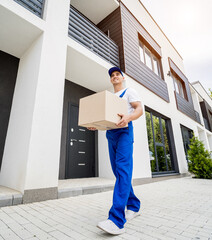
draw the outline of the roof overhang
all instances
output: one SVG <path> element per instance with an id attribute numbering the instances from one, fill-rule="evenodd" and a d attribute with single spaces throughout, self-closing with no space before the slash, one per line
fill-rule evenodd
<path id="1" fill-rule="evenodd" d="M 97 24 L 100 22 L 107 16 L 111 13 L 117 8 L 119 7 L 119 2 L 115 0 L 91 0 L 87 1 L 83 0 L 71 0 L 71 5 L 73 6 L 80 12 L 95 24 Z"/>

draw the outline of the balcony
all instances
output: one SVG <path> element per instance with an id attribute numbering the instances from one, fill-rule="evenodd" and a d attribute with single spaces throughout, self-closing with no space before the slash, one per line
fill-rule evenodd
<path id="1" fill-rule="evenodd" d="M 41 18 L 42 18 L 43 11 L 44 5 L 44 1 L 46 0 L 13 0 L 22 6 L 36 15 Z"/>
<path id="2" fill-rule="evenodd" d="M 70 10 L 69 25 L 68 33 L 69 37 L 70 37 L 94 53 L 108 62 L 115 66 L 119 66 L 119 53 L 117 44 L 111 39 L 106 35 L 91 22 L 79 12 L 72 6 L 70 6 Z"/>

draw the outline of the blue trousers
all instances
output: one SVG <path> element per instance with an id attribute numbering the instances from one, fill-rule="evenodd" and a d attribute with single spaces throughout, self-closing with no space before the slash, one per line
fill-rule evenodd
<path id="1" fill-rule="evenodd" d="M 135 195 L 133 190 L 131 180 L 132 182 L 133 160 L 133 144 L 134 140 L 133 131 L 133 126 L 131 121 L 126 128 L 109 130 L 105 133 L 108 140 L 109 153 L 110 157 L 111 166 L 116 179 L 113 195 L 113 204 L 109 212 L 109 219 L 115 223 L 119 228 L 123 228 L 126 222 L 125 215 L 125 207 L 130 210 L 138 212 L 140 208 L 140 201 Z"/>

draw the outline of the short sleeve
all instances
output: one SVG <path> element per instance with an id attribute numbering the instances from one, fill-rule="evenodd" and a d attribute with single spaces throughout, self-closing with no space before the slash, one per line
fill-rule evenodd
<path id="1" fill-rule="evenodd" d="M 140 98 L 136 90 L 135 90 L 131 88 L 130 88 L 126 91 L 128 91 L 128 100 L 130 103 L 133 102 L 140 101 L 141 102 Z"/>

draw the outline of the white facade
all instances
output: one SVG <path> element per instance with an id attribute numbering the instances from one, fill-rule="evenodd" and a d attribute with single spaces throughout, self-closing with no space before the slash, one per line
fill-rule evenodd
<path id="1" fill-rule="evenodd" d="M 70 0 L 46 0 L 42 19 L 36 16 L 12 0 L 1 0 L 0 7 L 0 50 L 12 55 L 20 59 L 5 145 L 0 175 L 0 185 L 15 189 L 23 193 L 27 190 L 57 188 L 58 182 L 60 158 L 61 133 L 63 113 L 63 100 L 65 79 L 91 90 L 97 92 L 107 89 L 111 91 L 111 87 L 107 71 L 112 65 L 74 40 L 68 37 L 69 10 Z M 185 154 L 180 124 L 192 130 L 204 143 L 207 150 L 212 151 L 212 132 L 205 129 L 199 103 L 203 97 L 212 108 L 212 100 L 205 92 L 203 88 L 197 84 L 190 86 L 195 110 L 199 113 L 202 124 L 200 124 L 178 110 L 176 106 L 173 81 L 167 74 L 170 69 L 168 61 L 169 56 L 184 74 L 183 61 L 181 57 L 139 1 L 126 0 L 122 1 L 161 47 L 163 57 L 162 62 L 165 80 L 167 84 L 170 102 L 168 103 L 129 76 L 125 74 L 126 85 L 136 89 L 142 101 L 143 110 L 147 106 L 171 119 L 174 141 L 179 169 L 179 173 L 186 173 L 188 169 Z M 145 111 L 141 118 L 134 122 L 135 135 L 134 152 L 134 167 L 133 178 L 152 178 L 150 163 L 148 141 L 145 115 Z M 98 0 L 93 0 L 88 4 L 82 4 L 82 0 L 78 1 L 72 0 L 76 7 L 96 24 L 119 6 L 118 2 L 114 0 L 106 1 L 101 1 L 101 6 L 98 5 Z M 98 131 L 98 155 L 99 177 L 114 178 L 110 165 L 106 139 L 104 131 Z M 96 5 L 96 13 L 92 12 Z"/>

